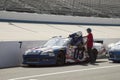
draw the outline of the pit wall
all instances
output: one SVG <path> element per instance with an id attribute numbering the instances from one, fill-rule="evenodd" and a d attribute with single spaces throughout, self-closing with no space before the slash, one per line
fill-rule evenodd
<path id="1" fill-rule="evenodd" d="M 22 64 L 22 56 L 25 52 L 28 48 L 29 49 L 37 47 L 42 45 L 47 41 L 43 41 L 39 40 L 41 41 L 8 41 L 0 42 L 0 68 L 5 68 L 19 66 Z M 105 45 L 107 46 L 109 43 L 113 43 L 116 42 L 120 40 L 120 38 L 116 39 L 101 39 L 99 40 L 103 40 Z"/>
<path id="2" fill-rule="evenodd" d="M 31 49 L 32 48 L 37 47 L 44 44 L 46 41 L 7 41 L 3 42 L 0 42 L 0 68 L 12 67 L 16 66 L 20 66 L 22 63 L 22 56 L 27 49 Z"/>
<path id="3" fill-rule="evenodd" d="M 36 23 L 49 23 L 56 24 L 54 23 L 59 24 L 76 24 L 91 25 L 108 25 L 112 26 L 110 25 L 115 25 L 120 26 L 120 18 L 107 18 L 91 17 L 86 17 L 72 16 L 64 15 L 66 16 L 62 15 L 51 15 L 45 14 L 29 13 L 22 13 L 14 12 L 0 11 L 0 21 L 15 22 L 21 22 Z"/>

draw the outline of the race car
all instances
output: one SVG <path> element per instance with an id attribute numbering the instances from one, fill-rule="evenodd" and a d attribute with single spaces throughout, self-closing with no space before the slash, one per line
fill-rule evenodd
<path id="1" fill-rule="evenodd" d="M 108 59 L 114 62 L 120 62 L 120 41 L 116 43 L 112 43 L 108 45 Z"/>
<path id="2" fill-rule="evenodd" d="M 81 62 L 89 60 L 89 57 L 86 51 L 84 46 L 81 46 L 81 50 L 77 52 L 76 49 L 77 51 L 77 47 L 72 45 L 71 47 L 71 38 L 70 38 L 54 37 L 52 38 L 46 42 L 43 46 L 35 48 L 29 49 L 27 50 L 23 56 L 23 64 L 32 65 L 54 65 L 52 64 L 60 65 L 64 65 L 66 63 Z M 100 43 L 96 43 L 95 41 L 93 49 L 93 53 L 94 53 L 96 58 L 97 58 L 97 54 L 98 54 L 104 51 L 103 45 Z"/>

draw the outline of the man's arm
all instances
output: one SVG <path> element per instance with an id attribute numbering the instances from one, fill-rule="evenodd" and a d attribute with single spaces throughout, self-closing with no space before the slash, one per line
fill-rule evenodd
<path id="1" fill-rule="evenodd" d="M 87 43 L 87 36 L 83 36 L 83 38 L 84 44 L 82 45 L 86 45 Z"/>

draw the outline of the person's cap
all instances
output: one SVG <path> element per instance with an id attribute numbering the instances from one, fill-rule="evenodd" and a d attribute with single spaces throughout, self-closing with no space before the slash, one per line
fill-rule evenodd
<path id="1" fill-rule="evenodd" d="M 88 32 L 92 32 L 91 28 L 87 28 L 87 30 Z"/>

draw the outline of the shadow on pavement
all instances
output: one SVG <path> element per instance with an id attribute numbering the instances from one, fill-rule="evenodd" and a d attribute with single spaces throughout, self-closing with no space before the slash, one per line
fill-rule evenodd
<path id="1" fill-rule="evenodd" d="M 75 66 L 75 65 L 78 66 L 86 66 L 93 65 L 98 66 L 100 64 L 97 64 L 101 62 L 97 61 L 96 63 L 92 64 L 91 64 L 87 62 L 75 63 L 67 63 L 61 66 L 57 65 L 33 65 L 29 66 L 27 65 L 22 65 L 22 67 L 27 68 L 49 68 L 62 67 Z"/>
<path id="2" fill-rule="evenodd" d="M 96 61 L 96 63 L 104 63 L 109 61 Z"/>

